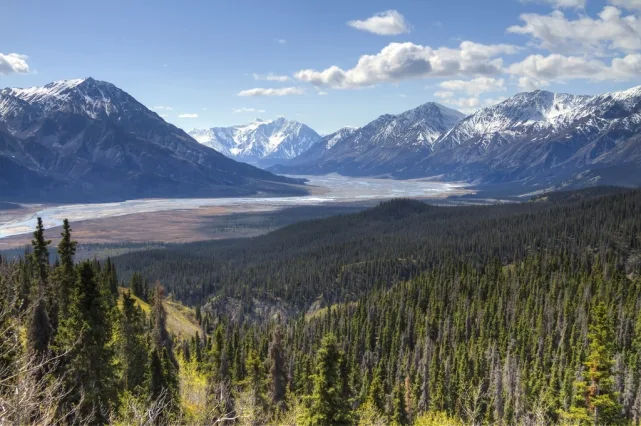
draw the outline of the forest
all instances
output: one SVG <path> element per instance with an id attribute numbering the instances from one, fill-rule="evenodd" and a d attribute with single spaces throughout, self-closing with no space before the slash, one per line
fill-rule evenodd
<path id="1" fill-rule="evenodd" d="M 0 343 L 0 424 L 227 425 L 629 425 L 641 423 L 641 190 L 595 189 L 547 194 L 517 203 L 476 206 L 441 207 L 410 200 L 393 200 L 364 211 L 297 223 L 256 238 L 194 243 L 128 253 L 111 259 L 78 261 L 70 223 L 66 221 L 53 263 L 41 220 L 34 232 L 32 245 L 20 259 L 0 259 L 0 326 L 4 337 Z M 193 310 L 196 331 L 192 335 L 174 331 L 168 302 Z"/>

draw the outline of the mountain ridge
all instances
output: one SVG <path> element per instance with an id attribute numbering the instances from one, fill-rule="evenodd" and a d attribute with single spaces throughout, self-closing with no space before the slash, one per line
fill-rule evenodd
<path id="1" fill-rule="evenodd" d="M 256 193 L 299 194 L 305 192 L 294 185 L 302 181 L 278 176 L 243 163 L 235 162 L 214 150 L 200 144 L 180 129 L 165 121 L 126 92 L 107 82 L 87 78 L 53 82 L 44 86 L 21 89 L 8 88 L 0 90 L 0 157 L 17 172 L 3 176 L 0 182 L 4 195 L 11 193 L 25 200 L 86 201 L 120 200 L 130 198 L 251 195 Z M 41 183 L 16 194 L 12 188 L 19 187 L 24 179 Z"/>
<path id="2" fill-rule="evenodd" d="M 225 155 L 236 160 L 265 165 L 274 160 L 286 160 L 294 158 L 306 151 L 322 138 L 309 126 L 294 120 L 289 120 L 283 117 L 272 120 L 263 120 L 258 118 L 249 123 L 225 127 L 214 127 L 206 129 L 192 129 L 188 134 L 204 145 L 215 149 Z"/>
<path id="3" fill-rule="evenodd" d="M 295 161 L 290 166 L 287 163 L 268 168 L 274 172 L 292 174 L 319 174 L 336 172 L 357 175 L 371 175 L 387 173 L 392 169 L 388 166 L 402 165 L 412 157 L 425 155 L 432 150 L 433 144 L 439 136 L 465 117 L 462 113 L 434 102 L 429 102 L 396 115 L 384 114 L 360 128 L 350 131 L 341 130 L 324 138 L 326 149 L 314 156 L 303 154 L 310 157 L 308 164 Z M 327 148 L 327 140 L 332 140 L 331 147 Z"/>
<path id="4" fill-rule="evenodd" d="M 273 172 L 292 174 L 321 174 L 334 172 L 350 176 L 380 175 L 403 179 L 408 178 L 431 177 L 447 180 L 467 181 L 481 186 L 500 185 L 528 188 L 546 187 L 559 188 L 599 184 L 634 185 L 641 184 L 641 172 L 635 172 L 635 167 L 641 167 L 641 85 L 625 90 L 592 96 L 555 93 L 543 90 L 519 93 L 495 105 L 488 106 L 460 119 L 449 128 L 443 130 L 426 143 L 421 143 L 411 131 L 413 126 L 421 123 L 421 106 L 398 115 L 385 114 L 359 129 L 360 141 L 350 141 L 351 135 L 339 138 L 334 146 L 324 149 L 317 147 L 291 161 L 269 168 Z M 390 140 L 396 143 L 399 151 L 387 156 L 371 156 L 374 149 L 362 149 L 370 145 L 385 145 L 384 136 L 389 122 L 404 115 L 410 119 L 405 127 L 410 142 L 395 134 Z M 357 156 L 372 157 L 368 162 Z"/>

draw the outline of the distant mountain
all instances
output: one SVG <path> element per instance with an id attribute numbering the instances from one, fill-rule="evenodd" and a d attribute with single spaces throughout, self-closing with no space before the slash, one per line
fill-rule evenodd
<path id="1" fill-rule="evenodd" d="M 248 124 L 229 127 L 217 127 L 201 130 L 195 129 L 189 132 L 192 137 L 202 144 L 215 149 L 225 155 L 236 160 L 264 165 L 276 160 L 286 160 L 296 157 L 310 148 L 322 137 L 309 127 L 296 121 L 286 119 L 282 117 L 271 121 L 257 119 Z"/>
<path id="2" fill-rule="evenodd" d="M 430 155 L 417 161 L 410 169 L 397 171 L 396 176 L 405 177 L 443 175 L 449 179 L 461 179 L 486 184 L 512 182 L 527 186 L 567 186 L 600 183 L 631 185 L 641 185 L 641 86 L 629 90 L 594 96 L 579 96 L 539 91 L 518 94 L 500 104 L 482 109 L 463 120 L 437 140 Z"/>
<path id="3" fill-rule="evenodd" d="M 334 172 L 349 175 L 368 175 L 385 174 L 405 168 L 408 163 L 428 155 L 439 136 L 450 129 L 464 118 L 464 114 L 435 103 L 427 103 L 416 108 L 397 115 L 385 114 L 359 129 L 343 129 L 322 139 L 316 146 L 312 147 L 312 153 L 303 153 L 299 159 L 270 168 L 270 170 L 281 173 L 306 174 L 321 174 Z"/>
<path id="4" fill-rule="evenodd" d="M 436 177 L 440 179 L 465 181 L 484 186 L 506 186 L 523 189 L 576 187 L 599 184 L 641 186 L 641 86 L 627 90 L 595 96 L 581 96 L 540 91 L 520 93 L 496 105 L 484 108 L 465 118 L 461 114 L 436 104 L 427 104 L 397 116 L 385 115 L 353 132 L 338 132 L 325 138 L 311 149 L 294 160 L 269 168 L 273 172 L 296 174 L 322 174 L 335 172 L 347 175 L 387 175 L 398 178 Z"/>
<path id="5" fill-rule="evenodd" d="M 0 199 L 40 201 L 89 201 L 122 200 L 127 198 L 249 195 L 257 193 L 289 194 L 302 192 L 291 184 L 298 181 L 274 175 L 246 164 L 236 162 L 208 147 L 201 145 L 183 131 L 165 121 L 121 89 L 109 83 L 87 78 L 54 82 L 42 87 L 22 89 L 8 88 L 0 91 Z"/>

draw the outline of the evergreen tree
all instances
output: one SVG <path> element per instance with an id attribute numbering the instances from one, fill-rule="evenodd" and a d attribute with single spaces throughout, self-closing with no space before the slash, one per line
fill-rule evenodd
<path id="1" fill-rule="evenodd" d="M 69 404 L 79 404 L 79 415 L 83 417 L 94 415 L 97 424 L 106 422 L 106 415 L 110 406 L 115 402 L 115 384 L 113 366 L 113 351 L 109 344 L 112 337 L 112 325 L 110 321 L 110 307 L 106 300 L 105 289 L 101 288 L 91 262 L 85 261 L 79 265 L 78 281 L 70 300 L 69 315 L 61 324 L 58 336 L 62 349 L 68 351 L 64 364 L 65 376 L 69 393 L 66 399 Z"/>
<path id="2" fill-rule="evenodd" d="M 28 342 L 31 353 L 35 355 L 38 359 L 42 359 L 49 351 L 49 347 L 53 332 L 46 309 L 44 299 L 39 299 L 38 303 L 33 309 L 29 325 L 28 338 Z"/>
<path id="3" fill-rule="evenodd" d="M 618 394 L 614 389 L 614 375 L 612 369 L 615 363 L 612 356 L 614 339 L 613 326 L 604 303 L 600 302 L 594 307 L 588 333 L 589 345 L 587 359 L 584 363 L 586 370 L 582 381 L 576 382 L 576 398 L 575 403 L 569 412 L 563 414 L 566 419 L 583 424 L 605 425 L 618 424 L 621 420 L 621 407 L 618 401 Z"/>
<path id="4" fill-rule="evenodd" d="M 61 239 L 57 247 L 59 263 L 54 272 L 55 276 L 54 280 L 56 289 L 56 294 L 58 306 L 58 322 L 67 317 L 69 308 L 70 296 L 73 291 L 73 287 L 77 279 L 74 264 L 74 258 L 76 251 L 77 242 L 72 240 L 71 233 L 72 229 L 68 220 L 64 218 L 63 225 L 63 231 L 61 234 Z"/>
<path id="5" fill-rule="evenodd" d="M 323 339 L 316 357 L 316 371 L 312 377 L 313 383 L 313 394 L 307 398 L 307 408 L 301 423 L 305 425 L 314 426 L 347 425 L 352 424 L 351 411 L 348 403 L 342 396 L 342 380 L 340 376 L 340 367 L 343 354 L 338 346 L 336 338 L 333 334 L 328 334 Z"/>
<path id="6" fill-rule="evenodd" d="M 406 426 L 404 425 L 409 425 L 409 420 L 408 415 L 406 409 L 405 390 L 403 385 L 399 382 L 394 388 L 393 403 L 393 414 L 392 419 L 395 425 Z"/>
<path id="7" fill-rule="evenodd" d="M 120 388 L 135 393 L 140 393 L 145 380 L 145 374 L 148 362 L 147 347 L 145 336 L 145 329 L 144 318 L 142 313 L 131 296 L 129 292 L 124 292 L 122 296 L 122 309 L 118 316 L 118 321 L 115 341 L 116 343 L 117 357 L 120 368 Z"/>
<path id="8" fill-rule="evenodd" d="M 282 331 L 280 326 L 276 326 L 272 334 L 272 338 L 269 349 L 270 373 L 270 390 L 271 402 L 277 410 L 283 410 L 286 408 L 284 405 L 287 383 L 287 377 L 285 367 L 285 359 L 283 351 Z"/>
<path id="9" fill-rule="evenodd" d="M 35 278 L 37 283 L 38 293 L 39 297 L 50 296 L 46 294 L 48 282 L 49 260 L 48 246 L 51 242 L 51 240 L 45 240 L 44 235 L 44 228 L 42 220 L 39 216 L 37 219 L 37 227 L 33 234 L 32 246 L 33 250 L 31 257 L 35 273 Z"/>

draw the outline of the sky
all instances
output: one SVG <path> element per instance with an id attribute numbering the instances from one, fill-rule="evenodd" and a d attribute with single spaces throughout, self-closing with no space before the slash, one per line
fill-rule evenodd
<path id="1" fill-rule="evenodd" d="M 172 123 L 186 130 L 248 123 L 255 118 L 270 119 L 282 116 L 307 124 L 323 135 L 345 126 L 362 126 L 384 113 L 398 113 L 432 101 L 469 113 L 520 92 L 538 89 L 579 94 L 594 94 L 625 89 L 641 84 L 641 0 L 503 0 L 487 1 L 469 0 L 321 1 L 279 0 L 179 1 L 161 0 L 61 1 L 0 0 L 0 87 L 27 87 L 59 80 L 88 77 L 112 82 Z"/>

